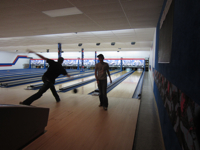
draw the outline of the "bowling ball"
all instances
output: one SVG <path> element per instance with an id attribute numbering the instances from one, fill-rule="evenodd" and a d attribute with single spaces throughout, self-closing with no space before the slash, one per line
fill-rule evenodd
<path id="1" fill-rule="evenodd" d="M 77 88 L 73 89 L 73 93 L 77 93 L 79 91 L 76 89 Z"/>

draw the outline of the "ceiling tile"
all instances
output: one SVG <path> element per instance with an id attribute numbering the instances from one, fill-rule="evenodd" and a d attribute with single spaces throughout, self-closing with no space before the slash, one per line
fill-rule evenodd
<path id="1" fill-rule="evenodd" d="M 155 30 L 164 0 L 151 0 L 150 4 L 148 0 L 92 0 L 1 0 L 0 5 L 0 16 L 1 22 L 0 31 L 0 51 L 9 51 L 13 52 L 17 49 L 22 52 L 29 48 L 39 51 L 45 52 L 46 48 L 57 53 L 57 44 L 58 42 L 62 43 L 63 47 L 66 51 L 80 51 L 80 47 L 77 46 L 80 41 L 85 47 L 85 51 L 92 51 L 96 50 L 109 51 L 117 51 L 120 46 L 122 51 L 125 50 L 127 51 L 132 50 L 138 51 L 149 50 L 154 37 Z M 72 7 L 76 7 L 84 13 L 84 14 L 52 18 L 42 13 L 42 11 L 65 8 L 69 8 Z M 97 47 L 96 44 L 98 41 L 102 44 Z M 116 42 L 115 46 L 111 46 L 111 42 Z M 129 44 L 133 41 L 137 43 L 134 45 Z M 7 38 L 9 37 L 16 37 L 14 38 Z"/>

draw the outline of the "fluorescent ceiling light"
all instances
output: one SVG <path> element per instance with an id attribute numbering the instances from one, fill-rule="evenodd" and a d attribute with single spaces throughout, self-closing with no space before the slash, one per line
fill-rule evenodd
<path id="1" fill-rule="evenodd" d="M 82 12 L 78 9 L 75 7 L 70 7 L 72 8 L 57 9 L 56 10 L 42 11 L 43 13 L 51 17 L 53 17 L 66 16 L 80 14 L 84 13 Z"/>

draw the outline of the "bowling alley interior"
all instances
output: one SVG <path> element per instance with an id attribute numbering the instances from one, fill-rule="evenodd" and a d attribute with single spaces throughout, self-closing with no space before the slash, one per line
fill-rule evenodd
<path id="1" fill-rule="evenodd" d="M 136 150 L 200 150 L 200 73 L 199 69 L 200 63 L 200 12 L 200 1 L 192 0 L 97 0 L 0 0 L 0 17 L 1 21 L 0 34 L 0 149 L 5 150 Z M 22 102 L 43 88 L 45 83 L 42 77 L 51 66 L 50 61 L 58 62 L 59 57 L 64 57 L 61 68 L 70 76 L 61 74 L 55 80 L 54 87 L 61 101 L 55 99 L 50 88 L 28 106 Z M 104 56 L 103 62 L 108 65 L 107 74 L 107 88 L 106 93 L 109 105 L 101 107 L 100 101 L 101 95 L 98 86 L 99 82 L 96 78 L 97 66 L 100 62 L 100 53 Z"/>

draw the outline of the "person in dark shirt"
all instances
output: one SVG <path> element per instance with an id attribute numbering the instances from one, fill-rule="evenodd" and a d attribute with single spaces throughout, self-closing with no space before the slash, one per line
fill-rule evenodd
<path id="1" fill-rule="evenodd" d="M 59 95 L 58 95 L 54 86 L 55 82 L 55 80 L 60 74 L 67 75 L 65 76 L 70 77 L 67 72 L 62 66 L 63 61 L 64 61 L 63 57 L 60 57 L 58 60 L 58 62 L 56 62 L 53 60 L 47 58 L 41 55 L 36 53 L 33 51 L 29 51 L 29 53 L 34 53 L 38 56 L 44 60 L 46 60 L 47 63 L 49 63 L 49 67 L 42 77 L 43 82 L 44 82 L 43 86 L 39 89 L 39 91 L 22 102 L 20 102 L 20 104 L 27 105 L 29 105 L 34 101 L 40 98 L 43 94 L 44 93 L 50 88 L 51 91 L 57 102 L 61 102 L 60 101 Z"/>

